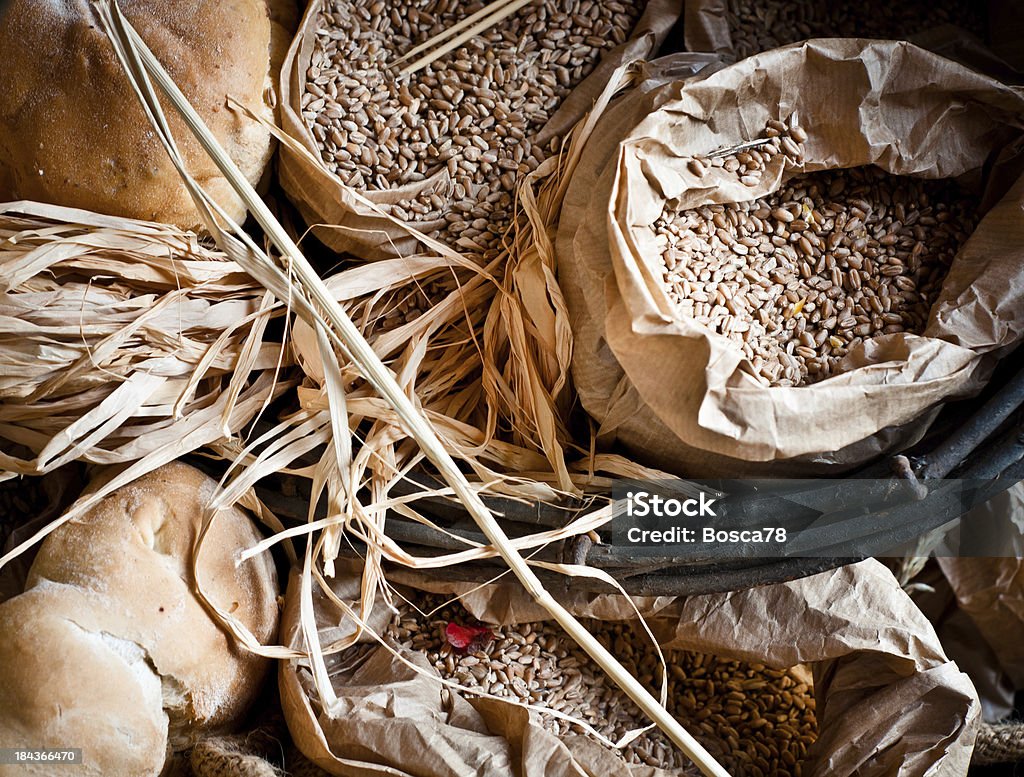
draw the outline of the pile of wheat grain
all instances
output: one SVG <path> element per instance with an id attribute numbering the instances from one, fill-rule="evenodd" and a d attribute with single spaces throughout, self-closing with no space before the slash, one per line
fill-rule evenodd
<path id="1" fill-rule="evenodd" d="M 818 172 L 794 177 L 773 194 L 748 201 L 678 211 L 668 207 L 654 226 L 663 247 L 665 288 L 682 316 L 691 317 L 737 344 L 751 365 L 754 376 L 765 385 L 793 386 L 819 381 L 833 374 L 840 359 L 865 340 L 881 335 L 921 332 L 952 260 L 977 223 L 974 200 L 951 181 L 892 176 L 874 167 Z M 775 149 L 799 162 L 804 131 L 796 127 L 778 143 L 690 163 L 691 170 L 700 174 L 713 162 L 751 185 L 756 184 L 766 149 Z"/>
<path id="2" fill-rule="evenodd" d="M 516 178 L 535 169 L 554 145 L 543 148 L 535 144 L 536 136 L 567 95 L 592 71 L 604 53 L 627 39 L 645 4 L 644 0 L 542 0 L 530 4 L 410 76 L 401 76 L 393 65 L 400 56 L 484 7 L 482 0 L 330 0 L 321 13 L 300 105 L 325 165 L 351 187 L 382 191 L 422 182 L 441 172 L 443 178 L 433 190 L 400 200 L 392 213 L 458 248 L 475 251 L 494 249 L 512 216 L 512 195 Z"/>
<path id="3" fill-rule="evenodd" d="M 435 596 L 416 597 L 416 607 L 402 602 L 385 633 L 394 646 L 422 653 L 441 676 L 464 686 L 507 699 L 553 709 L 582 720 L 613 741 L 649 723 L 624 692 L 602 672 L 587 654 L 552 621 L 493 629 L 493 635 L 464 653 L 452 647 L 446 636 L 448 625 L 474 623 L 462 607 Z M 781 670 L 688 651 L 666 651 L 669 709 L 734 776 L 800 775 L 800 763 L 817 736 L 815 705 L 806 670 Z M 657 694 L 661 676 L 657 653 L 639 626 L 624 622 L 585 620 L 584 625 L 646 686 Z M 691 763 L 661 732 L 653 728 L 617 752 L 626 762 L 655 766 L 685 774 L 697 774 Z M 585 733 L 581 728 L 558 718 L 540 715 L 541 724 L 556 735 Z M 348 651 L 335 659 L 350 668 L 377 646 L 368 644 Z"/>

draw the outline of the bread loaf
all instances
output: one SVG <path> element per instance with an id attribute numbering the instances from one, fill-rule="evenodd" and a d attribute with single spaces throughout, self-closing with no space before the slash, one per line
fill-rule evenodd
<path id="1" fill-rule="evenodd" d="M 167 717 L 162 708 L 161 681 L 147 661 L 144 651 L 132 642 L 81 627 L 77 614 L 79 606 L 89 606 L 90 593 L 70 586 L 45 583 L 0 605 L 0 748 L 83 748 L 83 765 L 58 767 L 45 761 L 0 765 L 2 777 L 51 777 L 59 767 L 77 774 L 133 777 L 159 774 L 165 761 L 168 740 Z"/>
<path id="2" fill-rule="evenodd" d="M 196 469 L 175 462 L 115 492 L 79 520 L 70 521 L 52 533 L 42 545 L 29 573 L 26 592 L 0 606 L 0 689 L 0 747 L 84 747 L 84 774 L 159 775 L 167 750 L 183 750 L 205 735 L 230 729 L 247 712 L 268 670 L 268 661 L 237 647 L 230 636 L 216 623 L 194 593 L 193 551 L 215 483 Z M 204 591 L 214 606 L 230 612 L 264 644 L 275 638 L 277 622 L 277 578 L 270 559 L 265 554 L 236 565 L 239 552 L 260 540 L 251 520 L 237 508 L 218 513 L 201 545 L 197 567 Z M 131 768 L 113 769 L 123 751 L 130 755 Z M 89 673 L 88 684 L 74 679 L 81 673 Z M 110 727 L 94 722 L 101 718 L 114 720 Z"/>
<path id="3" fill-rule="evenodd" d="M 0 49 L 5 55 L 0 74 L 0 201 L 29 199 L 127 217 L 171 223 L 187 229 L 200 226 L 199 215 L 150 124 L 88 0 L 13 0 L 0 5 Z M 227 95 L 272 121 L 272 74 L 281 60 L 283 36 L 273 29 L 268 4 L 287 0 L 200 0 L 196 2 L 167 2 L 163 0 L 120 0 L 125 14 L 252 184 L 258 182 L 273 150 L 269 131 L 226 107 Z M 171 126 L 191 173 L 236 220 L 244 218 L 244 206 L 171 107 L 165 103 Z"/>

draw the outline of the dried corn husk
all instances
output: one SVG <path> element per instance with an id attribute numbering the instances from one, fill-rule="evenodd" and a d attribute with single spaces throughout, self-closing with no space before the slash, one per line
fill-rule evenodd
<path id="1" fill-rule="evenodd" d="M 9 443 L 0 455 L 0 473 L 39 475 L 74 460 L 119 465 L 155 455 L 166 461 L 203 445 L 231 437 L 258 413 L 265 403 L 289 385 L 278 374 L 292 362 L 288 348 L 264 338 L 268 321 L 284 312 L 263 288 L 211 244 L 174 227 L 111 217 L 24 201 L 0 207 L 0 335 L 0 435 Z"/>
<path id="2" fill-rule="evenodd" d="M 268 292 L 207 241 L 168 225 L 136 221 L 28 202 L 0 205 L 0 323 L 0 437 L 6 442 L 0 456 L 0 478 L 49 473 L 72 461 L 111 465 L 108 481 L 85 494 L 55 521 L 28 521 L 0 558 L 0 569 L 56 528 L 117 487 L 201 447 L 228 444 L 269 402 L 295 384 L 286 374 L 292 362 L 289 348 L 265 335 L 269 322 L 285 313 Z M 273 527 L 277 522 L 268 514 L 263 516 Z"/>

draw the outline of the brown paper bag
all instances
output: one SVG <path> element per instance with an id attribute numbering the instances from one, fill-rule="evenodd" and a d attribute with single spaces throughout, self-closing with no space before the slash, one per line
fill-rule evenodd
<path id="1" fill-rule="evenodd" d="M 937 563 L 931 562 L 913 579 L 913 600 L 932 623 L 945 653 L 971 680 L 980 698 L 983 720 L 987 722 L 1001 721 L 1011 714 L 1014 704 L 1014 687 L 1001 668 L 996 655 L 977 626 L 958 604 L 954 592 Z"/>
<path id="2" fill-rule="evenodd" d="M 281 150 L 279 165 L 281 184 L 309 225 L 332 225 L 315 230 L 315 235 L 335 251 L 351 253 L 360 258 L 371 260 L 411 254 L 418 250 L 418 242 L 405 231 L 354 197 L 327 170 L 312 170 L 309 161 L 284 146 Z M 539 143 L 562 135 L 586 112 L 603 89 L 612 72 L 623 62 L 647 59 L 655 53 L 681 14 L 683 0 L 650 0 L 629 40 L 609 52 L 590 75 L 569 95 L 538 136 Z M 281 71 L 281 120 L 284 131 L 300 143 L 318 160 L 320 155 L 313 138 L 301 115 L 302 88 L 312 53 L 317 19 L 323 0 L 313 0 L 309 5 Z M 393 204 L 426 191 L 446 192 L 447 171 L 442 171 L 424 181 L 385 191 L 370 190 L 359 193 L 378 207 L 386 210 Z M 417 229 L 428 232 L 442 225 L 416 222 Z"/>
<path id="3" fill-rule="evenodd" d="M 1000 722 L 1013 712 L 1014 692 L 1024 689 L 1024 484 L 1019 483 L 969 512 L 944 538 L 935 551 L 935 558 L 913 579 L 916 589 L 914 600 L 934 625 L 944 649 L 971 678 L 981 698 L 984 719 L 989 722 Z"/>
<path id="4" fill-rule="evenodd" d="M 975 393 L 985 380 L 991 359 L 1017 344 L 1024 329 L 1024 178 L 1020 178 L 1024 93 L 908 44 L 846 40 L 820 40 L 778 49 L 689 81 L 662 81 L 656 72 L 651 84 L 627 94 L 602 119 L 574 175 L 563 206 L 557 240 L 559 278 L 570 309 L 575 340 L 573 371 L 582 404 L 599 423 L 606 439 L 617 438 L 637 456 L 661 468 L 689 475 L 838 472 L 918 438 L 943 400 Z M 840 374 L 810 386 L 763 388 L 753 378 L 739 348 L 691 320 L 678 317 L 660 284 L 662 256 L 652 248 L 652 224 L 671 198 L 682 208 L 754 198 L 774 190 L 792 175 L 824 169 L 874 164 L 894 174 L 938 178 L 986 175 L 994 159 L 1013 169 L 1008 191 L 991 189 L 1006 176 L 989 175 L 991 208 L 955 259 L 923 335 L 887 335 L 867 341 L 847 355 Z M 696 178 L 686 167 L 687 158 L 755 138 L 769 119 L 787 118 L 795 113 L 810 134 L 802 168 L 771 167 L 758 187 Z"/>
<path id="5" fill-rule="evenodd" d="M 1000 668 L 1008 676 L 1016 690 L 1024 690 L 1024 484 L 1018 484 L 965 516 L 959 528 L 961 543 L 980 535 L 999 544 L 1000 557 L 962 556 L 938 556 L 938 564 L 954 592 L 958 605 L 970 618 L 994 655 Z"/>
<path id="6" fill-rule="evenodd" d="M 820 734 L 802 770 L 807 777 L 966 775 L 978 716 L 979 703 L 969 680 L 943 654 L 931 626 L 884 567 L 874 560 L 796 581 L 738 592 L 677 599 L 660 597 L 637 600 L 662 645 L 781 667 L 812 664 Z M 627 766 L 610 751 L 584 736 L 557 738 L 539 726 L 535 714 L 508 702 L 454 696 L 450 710 L 443 707 L 439 686 L 421 655 L 405 653 L 429 675 L 417 674 L 379 647 L 353 675 L 337 674 L 333 686 L 339 701 L 332 710 L 321 707 L 307 669 L 298 661 L 282 662 L 279 679 L 284 709 L 292 736 L 305 755 L 332 774 L 362 777 L 462 777 L 470 773 L 482 777 L 628 774 L 637 777 L 667 777 L 669 773 L 648 767 Z M 476 618 L 495 623 L 529 622 L 547 617 L 517 586 L 495 586 L 479 589 L 418 578 L 419 583 L 433 592 L 466 593 L 462 603 Z M 566 603 L 576 615 L 624 619 L 633 611 L 619 596 L 570 594 Z M 353 629 L 321 595 L 315 601 L 322 644 Z M 300 649 L 298 576 L 292 576 L 282 630 L 284 642 Z M 358 577 L 353 574 L 337 579 L 332 588 L 344 599 L 359 595 Z"/>

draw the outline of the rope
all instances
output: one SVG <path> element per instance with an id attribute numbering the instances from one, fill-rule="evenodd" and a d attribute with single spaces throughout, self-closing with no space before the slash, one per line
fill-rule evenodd
<path id="1" fill-rule="evenodd" d="M 250 732 L 238 735 L 210 737 L 199 742 L 188 754 L 188 767 L 182 777 L 330 777 L 327 773 L 305 758 L 291 742 L 281 713 L 276 711 L 269 714 Z"/>
<path id="2" fill-rule="evenodd" d="M 983 724 L 977 738 L 972 759 L 972 765 L 987 765 L 1009 763 L 1013 763 L 1024 760 L 1024 722 L 1015 722 L 992 724 Z"/>

